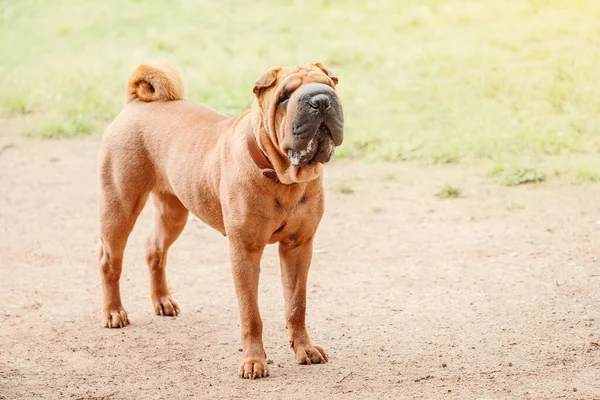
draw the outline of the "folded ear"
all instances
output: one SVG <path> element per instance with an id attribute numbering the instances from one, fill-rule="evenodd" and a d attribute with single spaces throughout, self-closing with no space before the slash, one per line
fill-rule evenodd
<path id="1" fill-rule="evenodd" d="M 253 88 L 253 93 L 257 96 L 259 96 L 262 90 L 271 86 L 275 83 L 277 78 L 277 74 L 281 69 L 281 67 L 277 66 L 269 69 L 262 74 L 256 81 Z"/>
<path id="2" fill-rule="evenodd" d="M 316 66 L 320 69 L 333 81 L 334 85 L 337 85 L 339 80 L 337 76 L 325 67 L 323 64 L 319 63 L 315 63 Z"/>

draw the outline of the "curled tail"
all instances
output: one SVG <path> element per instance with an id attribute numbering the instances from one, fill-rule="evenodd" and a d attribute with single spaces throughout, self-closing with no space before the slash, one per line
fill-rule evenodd
<path id="1" fill-rule="evenodd" d="M 139 65 L 132 74 L 128 82 L 127 95 L 127 103 L 137 100 L 146 102 L 159 101 L 171 101 L 183 99 L 184 93 L 183 84 L 178 70 L 173 66 L 167 63 L 161 62 L 153 62 Z"/>

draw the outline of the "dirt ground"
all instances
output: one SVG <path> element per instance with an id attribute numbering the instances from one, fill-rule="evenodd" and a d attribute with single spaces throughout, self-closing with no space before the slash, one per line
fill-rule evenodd
<path id="1" fill-rule="evenodd" d="M 133 325 L 123 329 L 107 330 L 100 325 L 101 290 L 97 259 L 98 244 L 96 157 L 99 136 L 69 141 L 37 141 L 6 137 L 0 142 L 0 291 L 3 305 L 0 350 L 0 399 L 75 399 L 284 398 L 401 399 L 600 399 L 600 185 L 548 184 L 513 188 L 501 187 L 466 167 L 437 167 L 336 162 L 327 170 L 327 210 L 318 234 L 309 283 L 308 323 L 313 340 L 327 350 L 331 359 L 326 365 L 298 366 L 288 345 L 276 247 L 269 247 L 263 259 L 260 292 L 266 351 L 273 363 L 267 380 L 246 381 L 235 376 L 241 358 L 237 306 L 229 264 L 226 239 L 193 218 L 170 252 L 168 280 L 183 313 L 175 318 L 154 316 L 144 255 L 144 243 L 151 221 L 148 207 L 142 214 L 127 246 L 122 283 L 123 300 Z M 464 188 L 464 198 L 439 200 L 433 194 L 447 181 Z"/>

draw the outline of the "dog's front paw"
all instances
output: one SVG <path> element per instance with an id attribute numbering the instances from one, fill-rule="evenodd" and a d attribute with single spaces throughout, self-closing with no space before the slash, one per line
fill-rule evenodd
<path id="1" fill-rule="evenodd" d="M 323 364 L 328 362 L 328 355 L 324 349 L 320 346 L 314 345 L 309 344 L 303 345 L 294 345 L 293 348 L 295 352 L 296 356 L 296 361 L 300 364 L 304 364 L 308 365 L 315 364 Z"/>
<path id="2" fill-rule="evenodd" d="M 245 379 L 266 378 L 269 374 L 268 364 L 267 366 L 266 358 L 260 359 L 253 359 L 245 357 L 242 361 L 239 370 L 239 376 Z"/>
<path id="3" fill-rule="evenodd" d="M 165 316 L 178 316 L 180 312 L 179 306 L 175 301 L 170 295 L 166 295 L 162 296 L 156 296 L 153 300 L 156 315 Z"/>
<path id="4" fill-rule="evenodd" d="M 122 328 L 130 324 L 127 313 L 121 305 L 112 309 L 105 309 L 103 313 L 103 326 L 107 328 Z"/>

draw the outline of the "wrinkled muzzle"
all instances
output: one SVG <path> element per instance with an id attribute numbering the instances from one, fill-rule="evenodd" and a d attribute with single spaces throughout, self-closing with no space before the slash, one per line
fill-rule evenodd
<path id="1" fill-rule="evenodd" d="M 343 113 L 341 105 L 336 93 L 330 86 L 318 83 L 313 83 L 302 86 L 291 95 L 287 107 L 287 118 L 286 135 L 283 149 L 293 166 L 300 166 L 316 162 L 325 163 L 329 161 L 334 153 L 335 147 L 341 145 L 343 141 Z"/>

